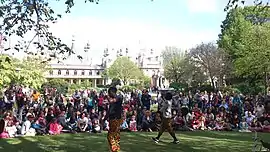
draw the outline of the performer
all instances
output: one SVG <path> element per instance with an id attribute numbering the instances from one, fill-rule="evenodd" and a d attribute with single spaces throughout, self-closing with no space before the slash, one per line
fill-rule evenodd
<path id="1" fill-rule="evenodd" d="M 109 103 L 110 103 L 109 107 L 109 111 L 108 115 L 109 119 L 109 129 L 108 133 L 107 138 L 109 145 L 110 151 L 113 152 L 119 152 L 120 150 L 120 126 L 122 123 L 122 104 L 123 98 L 119 96 L 117 96 L 117 88 L 115 87 L 111 87 L 108 89 Z"/>
<path id="2" fill-rule="evenodd" d="M 173 142 L 174 144 L 178 144 L 179 143 L 178 138 L 177 140 L 174 130 L 173 132 L 172 123 L 172 97 L 173 97 L 172 93 L 168 92 L 165 94 L 165 98 L 161 103 L 161 107 L 160 112 L 163 114 L 161 127 L 159 131 L 158 136 L 154 138 L 154 137 L 152 138 L 154 142 L 158 143 L 161 136 L 166 129 L 172 137 L 174 141 Z"/>

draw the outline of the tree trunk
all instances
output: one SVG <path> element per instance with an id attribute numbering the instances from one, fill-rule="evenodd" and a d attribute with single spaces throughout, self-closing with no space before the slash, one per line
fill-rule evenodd
<path id="1" fill-rule="evenodd" d="M 213 77 L 209 78 L 211 79 L 211 82 L 213 89 L 214 92 L 216 88 L 215 87 L 215 83 Z"/>
<path id="2" fill-rule="evenodd" d="M 127 83 L 127 82 L 124 78 L 123 83 L 125 86 Z"/>

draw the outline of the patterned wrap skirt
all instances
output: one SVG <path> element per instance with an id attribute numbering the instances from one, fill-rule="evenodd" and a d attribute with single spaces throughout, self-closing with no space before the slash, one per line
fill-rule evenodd
<path id="1" fill-rule="evenodd" d="M 160 132 L 163 132 L 167 130 L 170 134 L 171 133 L 173 132 L 172 119 L 170 118 L 163 118 L 162 121 Z"/>
<path id="2" fill-rule="evenodd" d="M 119 152 L 120 150 L 120 127 L 123 121 L 122 119 L 112 119 L 114 120 L 109 120 L 109 130 L 107 136 L 107 138 L 109 145 L 110 152 Z"/>

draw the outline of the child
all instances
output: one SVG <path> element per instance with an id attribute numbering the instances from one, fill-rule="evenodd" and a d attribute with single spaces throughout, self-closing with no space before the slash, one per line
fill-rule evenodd
<path id="1" fill-rule="evenodd" d="M 133 115 L 130 122 L 130 131 L 135 131 L 136 133 L 137 129 L 137 123 L 135 117 L 135 115 Z"/>
<path id="2" fill-rule="evenodd" d="M 4 119 L 1 119 L 0 122 L 0 139 L 3 138 L 9 138 L 9 134 L 6 132 L 5 127 L 5 123 Z"/>
<path id="3" fill-rule="evenodd" d="M 101 128 L 100 127 L 99 120 L 98 119 L 94 119 L 93 122 L 93 133 L 101 133 Z"/>
<path id="4" fill-rule="evenodd" d="M 52 135 L 56 135 L 60 134 L 63 128 L 60 124 L 57 123 L 57 119 L 55 117 L 52 121 L 52 122 L 49 126 L 49 130 L 50 128 L 49 133 Z"/>
<path id="5" fill-rule="evenodd" d="M 252 131 L 248 130 L 249 127 L 246 121 L 246 119 L 244 116 L 242 119 L 242 123 L 241 121 L 239 126 L 240 128 L 239 132 L 250 132 Z"/>

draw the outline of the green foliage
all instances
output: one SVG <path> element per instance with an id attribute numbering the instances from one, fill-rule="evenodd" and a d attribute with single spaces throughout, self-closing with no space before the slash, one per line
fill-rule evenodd
<path id="1" fill-rule="evenodd" d="M 106 88 L 106 86 L 101 84 L 99 84 L 98 83 L 97 88 Z"/>
<path id="2" fill-rule="evenodd" d="M 43 84 L 43 88 L 47 88 L 45 87 L 52 88 L 56 88 L 58 92 L 62 94 L 66 94 L 68 91 L 69 83 L 67 82 L 63 79 L 51 79 L 49 80 L 45 83 Z"/>
<path id="3" fill-rule="evenodd" d="M 269 23 L 265 22 L 265 18 L 270 18 L 270 9 L 268 8 L 263 11 L 260 11 L 253 6 L 252 7 L 248 7 L 233 9 L 229 11 L 222 25 L 221 33 L 219 36 L 218 45 L 222 48 L 228 53 L 233 64 L 232 73 L 228 74 L 228 78 L 232 80 L 238 80 L 238 84 L 237 88 L 242 92 L 256 92 L 260 91 L 260 87 L 258 87 L 262 84 L 257 81 L 264 78 L 264 72 L 268 73 L 270 71 L 269 67 L 270 63 L 270 51 L 269 53 L 270 45 L 270 27 Z"/>
<path id="4" fill-rule="evenodd" d="M 68 88 L 75 91 L 76 90 L 81 90 L 90 89 L 91 87 L 91 82 L 89 81 L 84 81 L 82 82 L 79 84 L 80 83 L 68 85 L 70 86 Z"/>
<path id="5" fill-rule="evenodd" d="M 246 41 L 247 45 L 245 45 L 245 48 L 241 49 L 237 52 L 238 57 L 235 61 L 235 69 L 237 74 L 246 76 L 253 75 L 263 75 L 264 72 L 269 72 L 270 60 L 270 24 L 265 24 L 261 25 L 257 25 L 253 27 L 253 28 L 247 36 Z"/>
<path id="6" fill-rule="evenodd" d="M 264 85 L 261 83 L 254 83 L 252 84 L 244 83 L 245 82 L 233 85 L 233 87 L 238 89 L 241 93 L 246 94 L 252 94 L 252 95 L 254 94 L 263 93 L 265 88 L 264 89 Z"/>
<path id="7" fill-rule="evenodd" d="M 231 86 L 228 86 L 221 89 L 222 92 L 225 92 L 229 94 L 234 94 L 235 93 L 239 94 L 242 92 L 237 88 L 235 88 Z"/>
<path id="8" fill-rule="evenodd" d="M 106 70 L 107 72 L 108 77 L 112 79 L 120 79 L 123 83 L 125 85 L 132 80 L 138 80 L 143 76 L 143 72 L 137 67 L 135 63 L 131 61 L 128 57 L 118 57 L 110 67 Z"/>
<path id="9" fill-rule="evenodd" d="M 129 85 L 125 85 L 121 87 L 121 91 L 122 90 L 129 92 L 130 92 L 137 89 L 137 87 Z"/>
<path id="10" fill-rule="evenodd" d="M 0 12 L 0 18 L 3 23 L 1 26 L 0 31 L 6 42 L 10 36 L 15 36 L 21 39 L 11 48 L 4 48 L 5 50 L 14 49 L 18 51 L 22 50 L 26 53 L 31 54 L 36 54 L 31 50 L 29 50 L 30 45 L 36 46 L 36 51 L 34 52 L 40 51 L 41 54 L 49 54 L 49 57 L 55 57 L 59 54 L 68 53 L 74 53 L 66 44 L 62 43 L 60 39 L 54 36 L 49 30 L 49 24 L 56 23 L 59 18 L 61 18 L 60 14 L 55 13 L 48 1 L 38 0 L 1 0 L 0 5 L 1 5 Z M 30 39 L 25 39 L 25 35 L 29 35 L 29 34 L 34 36 Z"/>
<path id="11" fill-rule="evenodd" d="M 34 56 L 29 57 L 22 59 L 24 60 L 19 60 L 6 55 L 0 55 L 0 79 L 1 77 L 0 84 L 0 89 L 11 84 L 15 84 L 27 86 L 36 89 L 40 89 L 42 84 L 47 80 L 44 78 L 44 74 L 48 69 L 47 63 L 42 61 L 42 58 Z"/>
<path id="12" fill-rule="evenodd" d="M 176 82 L 171 82 L 173 83 L 170 83 L 169 87 L 172 88 L 174 88 L 176 90 L 180 90 L 188 88 L 189 87 L 185 84 L 181 84 Z"/>
<path id="13" fill-rule="evenodd" d="M 0 90 L 4 88 L 6 86 L 10 84 L 14 78 L 14 71 L 16 71 L 16 69 L 14 63 L 12 62 L 10 57 L 5 55 L 1 55 L 0 58 Z"/>
<path id="14" fill-rule="evenodd" d="M 138 89 L 143 89 L 150 88 L 151 80 L 151 78 L 145 75 L 144 75 L 135 83 L 129 85 L 136 87 Z"/>
<path id="15" fill-rule="evenodd" d="M 182 84 L 191 86 L 192 85 L 196 85 L 196 86 L 200 83 L 202 83 L 207 79 L 199 67 L 195 66 L 196 65 L 192 63 L 187 54 L 183 52 L 179 49 L 174 47 L 166 47 L 164 51 L 162 53 L 164 70 L 164 74 L 166 78 L 177 84 Z"/>
<path id="16" fill-rule="evenodd" d="M 144 75 L 141 81 L 142 81 L 142 84 L 144 88 L 149 88 L 151 83 L 151 78 L 145 75 Z"/>

